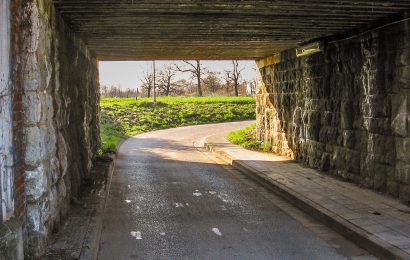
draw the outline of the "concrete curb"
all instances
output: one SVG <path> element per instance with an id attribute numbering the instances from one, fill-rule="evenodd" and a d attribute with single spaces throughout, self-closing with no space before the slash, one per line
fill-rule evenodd
<path id="1" fill-rule="evenodd" d="M 98 255 L 101 236 L 102 232 L 104 216 L 106 208 L 108 197 L 110 192 L 111 182 L 116 163 L 117 156 L 115 156 L 112 163 L 110 164 L 108 172 L 106 190 L 105 195 L 101 201 L 99 206 L 98 213 L 99 211 L 98 216 L 94 238 L 90 248 L 90 255 L 88 256 L 81 257 L 81 259 L 91 259 L 96 260 L 98 259 Z"/>
<path id="2" fill-rule="evenodd" d="M 302 196 L 295 191 L 290 189 L 284 185 L 271 179 L 271 178 L 264 173 L 237 159 L 216 144 L 210 143 L 207 138 L 204 143 L 205 147 L 217 156 L 259 183 L 276 194 L 302 210 L 306 213 L 342 235 L 349 240 L 376 256 L 382 259 L 410 259 L 407 253 L 393 246 L 362 229 L 350 223 L 346 220 L 337 215 L 316 203 Z"/>
<path id="3" fill-rule="evenodd" d="M 106 191 L 102 199 L 98 208 L 98 217 L 95 230 L 95 234 L 93 236 L 93 241 L 89 244 L 91 244 L 90 249 L 88 254 L 82 255 L 80 259 L 87 259 L 98 260 L 98 252 L 99 252 L 101 236 L 103 227 L 105 211 L 106 211 L 107 201 L 110 193 L 110 189 L 113 175 L 115 169 L 118 153 L 113 156 L 113 160 L 109 167 L 107 177 Z M 126 140 L 122 140 L 117 147 L 117 152 L 120 147 Z"/>
<path id="4" fill-rule="evenodd" d="M 95 222 L 95 225 L 89 224 L 91 233 L 87 234 L 85 240 L 85 244 L 83 244 L 82 249 L 80 253 L 79 259 L 91 259 L 95 260 L 98 258 L 99 246 L 103 225 L 103 221 L 106 204 L 108 199 L 111 182 L 112 176 L 115 168 L 116 158 L 113 158 L 113 160 L 110 164 L 107 171 L 107 182 L 103 190 L 103 194 L 98 202 L 98 206 L 95 213 L 95 217 L 90 218 L 90 222 Z"/>

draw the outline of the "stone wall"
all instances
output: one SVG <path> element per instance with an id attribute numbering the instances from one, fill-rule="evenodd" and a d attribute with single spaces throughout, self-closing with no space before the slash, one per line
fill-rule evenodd
<path id="1" fill-rule="evenodd" d="M 0 214 L 2 222 L 8 220 L 14 215 L 14 171 L 13 167 L 14 163 L 12 135 L 12 119 L 13 103 L 11 77 L 11 36 L 10 1 L 2 1 L 0 8 L 0 90 L 0 188 L 1 186 L 0 193 L 1 209 Z"/>
<path id="2" fill-rule="evenodd" d="M 388 193 L 410 203 L 410 43 L 410 22 L 407 21 L 347 39 L 324 43 L 323 52 L 304 57 L 297 58 L 294 50 L 288 50 L 270 59 L 272 65 L 259 67 L 263 84 L 259 88 L 257 98 L 257 127 L 260 140 L 271 144 L 274 152 L 294 158 L 307 166 L 316 168 L 376 190 Z"/>
<path id="3" fill-rule="evenodd" d="M 83 179 L 87 178 L 99 143 L 98 116 L 98 67 L 96 59 L 77 35 L 73 34 L 55 10 L 51 0 L 24 0 L 22 4 L 22 38 L 21 67 L 22 83 L 24 91 L 23 99 L 24 109 L 24 139 L 25 151 L 24 155 L 25 173 L 26 207 L 26 253 L 33 255 L 41 253 L 49 236 L 59 225 L 60 220 L 67 212 L 71 199 L 77 197 Z"/>

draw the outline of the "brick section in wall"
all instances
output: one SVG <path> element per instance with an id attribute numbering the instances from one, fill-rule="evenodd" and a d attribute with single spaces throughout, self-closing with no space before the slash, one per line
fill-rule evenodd
<path id="1" fill-rule="evenodd" d="M 11 63 L 12 61 L 13 103 L 13 136 L 14 158 L 15 194 L 15 216 L 20 222 L 24 222 L 25 210 L 25 189 L 24 174 L 25 170 L 24 157 L 24 117 L 23 94 L 23 87 L 21 81 L 21 69 L 19 60 L 19 56 L 21 51 L 21 7 L 21 1 L 15 0 L 11 6 L 11 12 L 13 15 L 11 20 L 12 34 L 11 44 L 12 48 L 12 56 Z"/>
<path id="2" fill-rule="evenodd" d="M 406 202 L 410 202 L 410 46 L 410 25 L 408 21 L 350 39 L 325 44 L 323 52 L 310 56 L 297 58 L 294 49 L 281 53 L 279 61 L 273 65 L 262 67 L 260 71 L 263 83 L 257 95 L 257 126 L 260 140 L 271 144 L 274 152 L 291 157 L 307 165 L 364 185 L 378 191 L 386 192 Z"/>

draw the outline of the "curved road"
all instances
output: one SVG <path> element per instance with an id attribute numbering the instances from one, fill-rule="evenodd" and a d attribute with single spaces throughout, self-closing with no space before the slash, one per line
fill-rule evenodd
<path id="1" fill-rule="evenodd" d="M 198 148 L 205 137 L 217 133 L 225 133 L 248 126 L 251 122 L 236 122 L 223 124 L 195 126 L 164 130 L 138 135 L 126 141 L 120 148 L 104 219 L 104 226 L 100 244 L 99 259 L 290 259 L 345 259 L 349 254 L 336 249 L 339 244 L 331 245 L 283 211 L 270 200 L 261 194 L 261 188 L 255 184 L 251 185 L 242 175 L 217 159 L 203 149 Z"/>

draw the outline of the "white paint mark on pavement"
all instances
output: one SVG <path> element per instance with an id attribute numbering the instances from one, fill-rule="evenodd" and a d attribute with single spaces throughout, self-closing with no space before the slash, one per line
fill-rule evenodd
<path id="1" fill-rule="evenodd" d="M 134 239 L 140 240 L 142 239 L 142 235 L 140 231 L 131 231 L 130 233 L 132 237 L 136 238 Z"/>
<path id="2" fill-rule="evenodd" d="M 183 203 L 177 203 L 179 202 L 175 203 L 175 207 L 177 208 L 184 207 Z"/>
<path id="3" fill-rule="evenodd" d="M 221 236 L 222 236 L 222 234 L 218 228 L 212 228 L 212 230 L 216 235 Z"/>
<path id="4" fill-rule="evenodd" d="M 125 202 L 127 203 L 131 203 L 131 200 L 126 199 Z"/>
<path id="5" fill-rule="evenodd" d="M 209 191 L 209 194 L 213 195 L 217 193 L 214 191 Z"/>
<path id="6" fill-rule="evenodd" d="M 197 196 L 202 196 L 202 193 L 197 190 L 193 193 L 193 195 L 199 197 Z"/>

